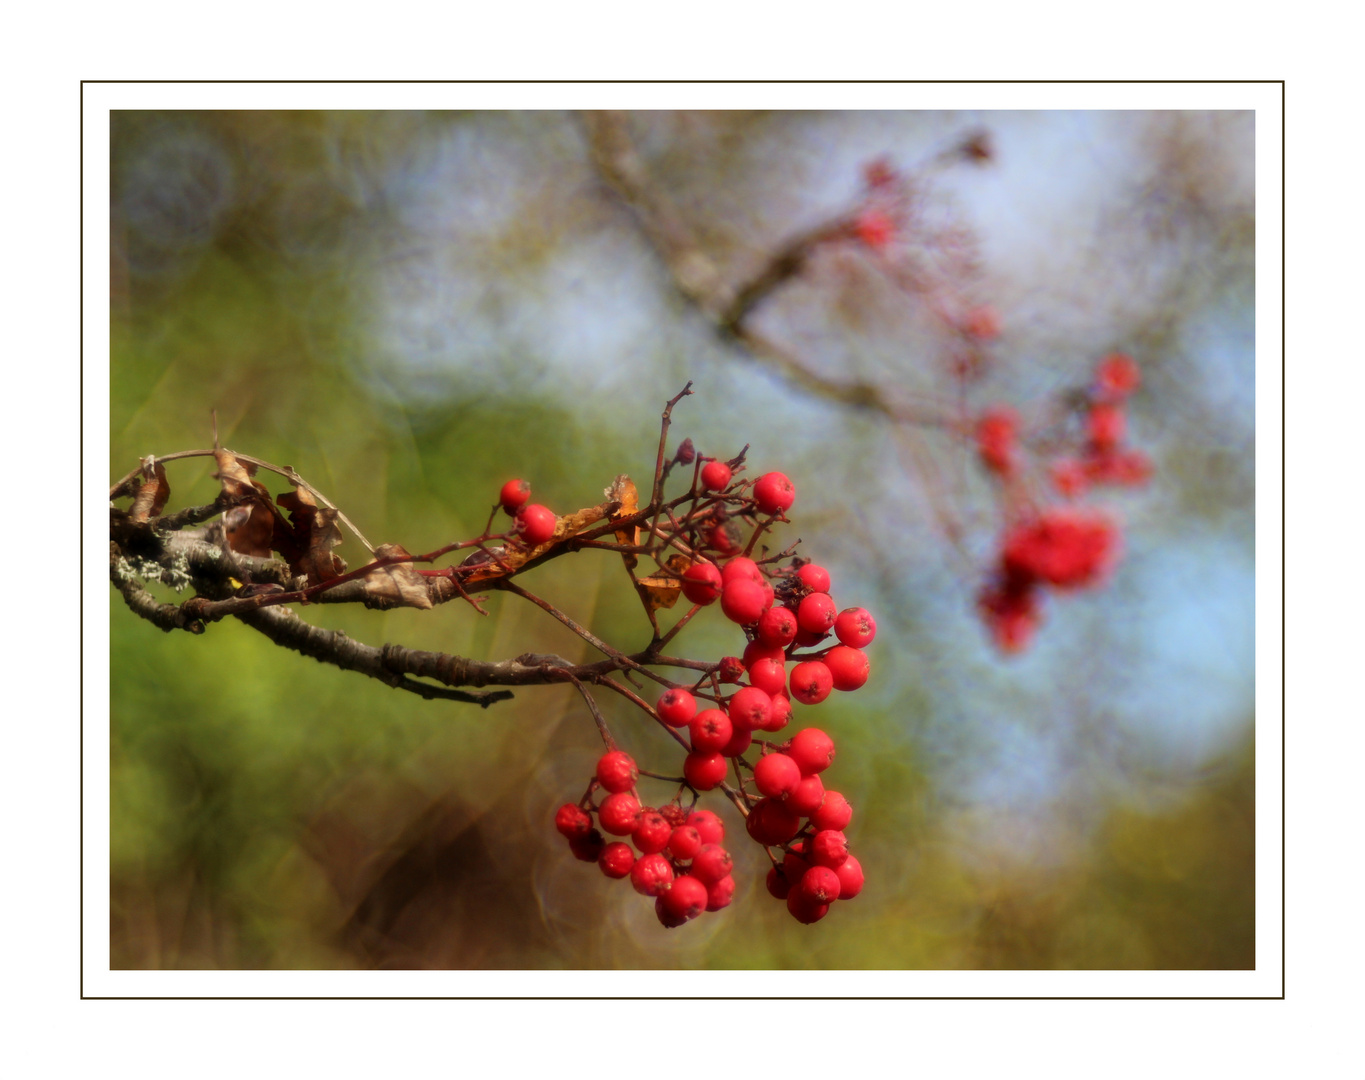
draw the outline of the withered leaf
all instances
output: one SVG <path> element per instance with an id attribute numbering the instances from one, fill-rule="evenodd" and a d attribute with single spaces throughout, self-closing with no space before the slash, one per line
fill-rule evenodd
<path id="1" fill-rule="evenodd" d="M 251 498 L 258 494 L 269 498 L 267 489 L 261 484 L 253 479 L 254 468 L 243 465 L 231 451 L 221 448 L 215 448 L 214 455 L 219 469 L 214 475 L 219 481 L 225 494 L 234 499 Z"/>
<path id="2" fill-rule="evenodd" d="M 395 605 L 409 606 L 421 609 L 430 609 L 432 605 L 427 579 L 409 561 L 384 566 L 376 567 L 367 572 L 363 580 L 367 596 Z M 376 548 L 374 554 L 377 560 L 388 557 L 406 557 L 410 554 L 399 544 L 384 544 Z"/>
<path id="3" fill-rule="evenodd" d="M 316 584 L 338 576 L 344 571 L 345 565 L 331 550 L 342 542 L 342 534 L 336 522 L 339 511 L 329 508 L 315 510 L 311 518 L 311 527 L 308 539 L 308 550 L 300 567 L 294 568 L 307 574 L 309 584 Z"/>
<path id="4" fill-rule="evenodd" d="M 636 486 L 628 475 L 622 474 L 616 477 L 613 483 L 604 493 L 611 501 L 620 503 L 620 508 L 611 515 L 613 521 L 628 517 L 638 512 L 638 492 Z M 639 543 L 640 529 L 636 527 L 616 530 L 615 535 L 618 542 L 624 544 L 635 545 Z M 627 569 L 632 572 L 638 563 L 638 557 L 632 553 L 621 553 Z"/>
<path id="5" fill-rule="evenodd" d="M 673 608 L 681 594 L 681 574 L 690 564 L 690 560 L 680 554 L 673 554 L 657 574 L 636 581 L 636 588 L 648 611 L 655 611 L 661 608 Z"/>
<path id="6" fill-rule="evenodd" d="M 223 515 L 227 543 L 231 550 L 251 556 L 266 558 L 271 556 L 274 521 L 270 506 L 255 500 L 244 505 L 232 508 Z"/>
<path id="7" fill-rule="evenodd" d="M 143 461 L 143 481 L 136 494 L 129 512 L 129 518 L 132 522 L 141 524 L 160 515 L 168 500 L 170 493 L 170 487 L 164 467 L 160 462 L 155 462 L 151 456 Z"/>

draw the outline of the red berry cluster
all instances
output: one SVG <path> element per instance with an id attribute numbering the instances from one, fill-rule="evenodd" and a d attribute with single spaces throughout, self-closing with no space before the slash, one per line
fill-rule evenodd
<path id="1" fill-rule="evenodd" d="M 1005 484 L 1011 503 L 1010 522 L 1003 535 L 993 576 L 978 596 L 978 607 L 999 649 L 1017 653 L 1028 645 L 1041 618 L 1040 591 L 1045 587 L 1063 590 L 1090 587 L 1100 582 L 1118 559 L 1122 539 L 1117 523 L 1104 513 L 1074 505 L 1036 506 L 1019 486 L 1025 481 L 1019 415 L 1009 407 L 995 407 L 978 416 L 973 435 L 982 465 Z M 1084 430 L 1079 439 L 1043 441 L 1056 456 L 1048 468 L 1052 483 L 1064 496 L 1075 497 L 1097 484 L 1134 484 L 1146 481 L 1152 469 L 1146 455 L 1126 447 L 1126 400 L 1139 387 L 1139 370 L 1130 356 L 1115 353 L 1101 360 L 1092 386 L 1082 395 L 1080 409 Z"/>
<path id="2" fill-rule="evenodd" d="M 840 792 L 825 788 L 820 774 L 831 764 L 835 755 L 834 741 L 821 729 L 807 727 L 781 747 L 768 746 L 753 768 L 753 782 L 762 797 L 751 805 L 745 826 L 752 839 L 766 847 L 780 847 L 782 860 L 775 859 L 766 879 L 769 894 L 786 901 L 789 912 L 800 922 L 810 924 L 824 918 L 835 899 L 853 899 L 863 888 L 864 875 L 859 861 L 849 853 L 845 831 L 852 819 L 852 807 Z"/>
<path id="3" fill-rule="evenodd" d="M 555 532 L 558 519 L 552 510 L 540 504 L 530 504 L 531 484 L 523 479 L 512 479 L 501 488 L 499 499 L 502 509 L 515 520 L 515 536 L 531 548 L 551 540 Z"/>
<path id="4" fill-rule="evenodd" d="M 669 928 L 679 926 L 704 912 L 720 910 L 730 904 L 735 890 L 732 855 L 723 847 L 724 827 L 717 815 L 705 810 L 686 811 L 676 802 L 656 808 L 642 805 L 635 786 L 639 773 L 633 758 L 621 750 L 610 750 L 600 759 L 583 803 L 562 805 L 556 813 L 556 829 L 566 838 L 576 859 L 597 863 L 603 874 L 612 879 L 629 878 L 635 891 L 655 899 L 655 912 L 661 924 Z M 602 833 L 626 839 L 607 842 Z M 598 804 L 591 800 L 598 791 L 605 793 Z"/>
<path id="5" fill-rule="evenodd" d="M 697 794 L 720 787 L 746 813 L 749 836 L 767 847 L 780 846 L 792 872 L 803 859 L 820 872 L 782 893 L 796 918 L 809 923 L 822 917 L 832 899 L 854 895 L 862 886 L 861 868 L 848 855 L 843 832 L 853 813 L 841 793 L 826 791 L 819 775 L 833 758 L 833 741 L 814 727 L 779 745 L 754 736 L 784 730 L 792 720 L 794 705 L 817 705 L 833 692 L 858 690 L 870 677 L 866 648 L 876 637 L 876 620 L 861 606 L 839 610 L 830 594 L 831 575 L 819 565 L 784 554 L 769 558 L 749 556 L 763 532 L 795 504 L 795 485 L 781 472 L 768 472 L 752 482 L 743 478 L 743 455 L 725 462 L 699 456 L 688 441 L 673 460 L 694 465 L 693 491 L 681 501 L 691 508 L 670 518 L 671 537 L 687 561 L 675 569 L 681 594 L 696 606 L 686 618 L 717 602 L 724 616 L 744 630 L 743 655 L 721 657 L 694 685 L 668 685 L 652 712 L 688 749 L 681 769 L 683 785 Z M 637 890 L 657 898 L 657 913 L 665 926 L 677 925 L 701 911 L 724 907 L 734 890 L 729 857 L 722 848 L 694 851 L 689 839 L 698 811 L 686 816 L 676 804 L 655 810 L 642 806 L 633 788 L 638 774 L 630 757 L 615 749 L 602 758 L 583 805 L 561 807 L 558 824 L 579 859 L 597 860 L 608 876 L 630 876 Z M 631 837 L 636 847 L 603 841 L 602 833 Z M 743 756 L 757 743 L 759 756 L 753 765 Z M 590 802 L 598 788 L 607 793 L 598 806 Z M 724 784 L 733 768 L 735 786 Z"/>

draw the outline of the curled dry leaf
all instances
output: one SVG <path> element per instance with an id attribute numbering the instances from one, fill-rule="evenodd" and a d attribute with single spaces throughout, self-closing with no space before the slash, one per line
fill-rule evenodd
<path id="1" fill-rule="evenodd" d="M 610 501 L 620 503 L 619 509 L 611 515 L 613 521 L 633 515 L 638 512 L 638 492 L 636 486 L 628 475 L 622 474 L 616 477 L 613 483 L 604 493 Z M 638 545 L 640 532 L 638 526 L 615 530 L 615 536 L 620 544 Z M 622 557 L 628 572 L 633 572 L 638 563 L 638 557 L 633 553 L 623 552 Z"/>
<path id="2" fill-rule="evenodd" d="M 267 511 L 263 512 L 261 503 L 253 501 L 226 511 L 223 516 L 226 537 L 229 548 L 235 552 L 256 557 L 267 558 L 271 557 L 274 528 L 273 516 Z"/>
<path id="3" fill-rule="evenodd" d="M 657 574 L 639 580 L 636 584 L 637 590 L 647 609 L 652 612 L 662 608 L 673 608 L 681 594 L 681 576 L 692 561 L 680 554 L 673 554 Z"/>
<path id="4" fill-rule="evenodd" d="M 336 523 L 339 511 L 331 508 L 320 508 L 311 517 L 311 527 L 308 552 L 303 561 L 302 569 L 311 585 L 339 576 L 345 569 L 345 563 L 331 551 L 342 542 L 342 535 Z"/>
<path id="5" fill-rule="evenodd" d="M 170 493 L 170 487 L 164 466 L 153 457 L 149 456 L 142 461 L 143 481 L 136 494 L 129 512 L 129 518 L 132 522 L 141 524 L 160 515 L 168 500 Z"/>
<path id="6" fill-rule="evenodd" d="M 366 597 L 383 602 L 383 606 L 409 606 L 421 609 L 429 609 L 433 606 L 427 579 L 409 561 L 374 567 L 363 578 Z M 399 544 L 385 544 L 377 547 L 374 553 L 376 560 L 388 558 L 407 558 L 410 554 Z"/>

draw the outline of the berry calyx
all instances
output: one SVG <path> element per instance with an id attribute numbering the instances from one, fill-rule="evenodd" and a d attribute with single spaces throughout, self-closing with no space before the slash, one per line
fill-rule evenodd
<path id="1" fill-rule="evenodd" d="M 717 667 L 717 677 L 724 683 L 737 683 L 744 675 L 746 668 L 746 664 L 742 659 L 731 656 L 721 657 Z"/>
<path id="2" fill-rule="evenodd" d="M 795 487 L 785 475 L 779 472 L 770 472 L 761 477 L 754 485 L 753 496 L 760 512 L 767 515 L 775 515 L 783 513 L 793 505 L 795 497 Z"/>
<path id="3" fill-rule="evenodd" d="M 553 511 L 540 504 L 530 504 L 520 509 L 515 516 L 517 533 L 524 542 L 533 548 L 553 538 L 558 520 Z"/>
<path id="4" fill-rule="evenodd" d="M 504 512 L 510 516 L 514 516 L 528 502 L 531 492 L 531 485 L 525 479 L 511 479 L 500 489 L 499 501 Z"/>

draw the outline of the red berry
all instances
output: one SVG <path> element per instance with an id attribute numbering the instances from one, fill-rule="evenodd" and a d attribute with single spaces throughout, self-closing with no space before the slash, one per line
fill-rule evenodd
<path id="1" fill-rule="evenodd" d="M 762 795 L 781 800 L 790 794 L 802 779 L 800 770 L 793 759 L 782 753 L 765 754 L 755 765 L 753 773 L 755 785 Z"/>
<path id="2" fill-rule="evenodd" d="M 732 471 L 728 465 L 719 461 L 710 461 L 702 467 L 700 475 L 701 484 L 704 489 L 717 491 L 725 489 L 730 484 L 732 477 Z"/>
<path id="3" fill-rule="evenodd" d="M 717 669 L 717 676 L 723 683 L 736 683 L 743 677 L 746 667 L 745 662 L 739 658 L 731 656 L 726 656 L 719 661 Z"/>
<path id="4" fill-rule="evenodd" d="M 685 597 L 694 604 L 709 605 L 720 596 L 722 583 L 721 571 L 713 564 L 708 562 L 695 562 L 682 572 L 681 588 Z"/>
<path id="5" fill-rule="evenodd" d="M 585 836 L 569 838 L 569 846 L 576 859 L 587 862 L 597 862 L 605 845 L 605 841 L 598 829 L 593 829 Z"/>
<path id="6" fill-rule="evenodd" d="M 837 618 L 837 608 L 831 597 L 826 593 L 812 593 L 802 599 L 797 610 L 798 627 L 810 633 L 824 635 L 832 628 Z"/>
<path id="7" fill-rule="evenodd" d="M 754 639 L 744 650 L 742 662 L 747 667 L 759 659 L 771 659 L 785 663 L 786 657 L 783 647 L 765 643 L 760 639 Z"/>
<path id="8" fill-rule="evenodd" d="M 722 579 L 724 584 L 728 585 L 733 581 L 739 579 L 749 580 L 761 586 L 766 584 L 766 579 L 753 560 L 743 556 L 737 556 L 730 559 L 722 569 Z"/>
<path id="9" fill-rule="evenodd" d="M 719 709 L 709 708 L 698 713 L 689 724 L 689 732 L 693 750 L 699 752 L 718 753 L 724 750 L 734 735 L 733 725 L 728 715 Z"/>
<path id="10" fill-rule="evenodd" d="M 822 661 L 804 661 L 794 667 L 790 677 L 790 696 L 803 704 L 812 705 L 820 703 L 827 698 L 833 687 L 833 680 L 830 670 Z"/>
<path id="11" fill-rule="evenodd" d="M 710 843 L 702 846 L 692 859 L 691 873 L 705 883 L 713 883 L 730 874 L 733 868 L 733 858 L 724 847 L 717 843 Z"/>
<path id="12" fill-rule="evenodd" d="M 685 757 L 683 772 L 688 783 L 697 790 L 711 790 L 724 780 L 728 770 L 728 763 L 720 753 L 694 750 Z"/>
<path id="13" fill-rule="evenodd" d="M 806 563 L 799 568 L 796 576 L 800 582 L 813 592 L 829 592 L 831 585 L 831 577 L 826 569 L 813 563 Z"/>
<path id="14" fill-rule="evenodd" d="M 819 808 L 825 797 L 825 790 L 821 779 L 817 773 L 809 776 L 803 776 L 787 798 L 788 804 L 795 812 L 808 817 Z"/>
<path id="15" fill-rule="evenodd" d="M 603 755 L 596 764 L 596 778 L 603 788 L 610 793 L 626 792 L 633 788 L 638 777 L 638 769 L 632 757 L 623 751 L 613 750 Z"/>
<path id="16" fill-rule="evenodd" d="M 627 836 L 633 833 L 640 817 L 641 807 L 635 796 L 627 792 L 623 792 L 609 795 L 600 806 L 598 813 L 599 822 L 602 829 L 615 836 Z"/>
<path id="17" fill-rule="evenodd" d="M 806 898 L 800 889 L 792 888 L 788 894 L 786 899 L 788 910 L 798 921 L 804 924 L 811 924 L 820 920 L 828 913 L 829 904 L 815 904 Z"/>
<path id="18" fill-rule="evenodd" d="M 706 910 L 708 891 L 704 884 L 691 875 L 683 875 L 674 880 L 671 887 L 662 897 L 665 910 L 676 917 L 688 919 L 694 918 Z"/>
<path id="19" fill-rule="evenodd" d="M 708 539 L 709 546 L 714 549 L 723 556 L 734 555 L 743 549 L 743 537 L 739 527 L 733 521 L 725 520 L 716 524 L 709 534 Z"/>
<path id="20" fill-rule="evenodd" d="M 860 688 L 867 682 L 870 670 L 868 658 L 861 650 L 844 645 L 838 645 L 830 649 L 823 658 L 823 662 L 830 672 L 834 689 L 842 691 L 852 691 Z"/>
<path id="21" fill-rule="evenodd" d="M 964 334 L 981 341 L 989 341 L 999 336 L 1001 331 L 1001 319 L 996 309 L 988 305 L 980 305 L 969 310 L 962 318 L 960 326 Z"/>
<path id="22" fill-rule="evenodd" d="M 852 228 L 854 235 L 859 242 L 874 250 L 880 250 L 890 244 L 896 235 L 896 225 L 891 216 L 882 210 L 874 209 L 865 209 L 855 217 Z"/>
<path id="23" fill-rule="evenodd" d="M 686 824 L 695 827 L 701 835 L 704 844 L 721 844 L 724 839 L 724 826 L 719 817 L 711 811 L 703 810 L 694 810 L 687 815 Z"/>
<path id="24" fill-rule="evenodd" d="M 1096 387 L 1102 396 L 1112 399 L 1122 399 L 1137 389 L 1140 382 L 1140 372 L 1137 364 L 1130 356 L 1120 353 L 1107 355 L 1100 363 L 1096 375 Z"/>
<path id="25" fill-rule="evenodd" d="M 518 511 L 529 499 L 531 492 L 531 485 L 523 479 L 514 479 L 508 481 L 500 490 L 499 501 L 502 508 L 509 516 L 515 515 Z"/>
<path id="26" fill-rule="evenodd" d="M 1016 653 L 1027 647 L 1041 618 L 1038 599 L 1038 591 L 1033 577 L 1006 576 L 1003 581 L 986 586 L 978 596 L 977 606 L 998 647 L 1005 653 Z"/>
<path id="27" fill-rule="evenodd" d="M 800 628 L 793 643 L 799 648 L 809 648 L 820 644 L 827 635 L 823 633 L 812 633 Z"/>
<path id="28" fill-rule="evenodd" d="M 631 882 L 636 891 L 643 895 L 658 896 L 669 890 L 674 878 L 672 867 L 663 855 L 655 853 L 644 855 L 635 862 L 630 872 Z"/>
<path id="29" fill-rule="evenodd" d="M 752 743 L 752 731 L 735 728 L 730 741 L 720 753 L 725 757 L 730 758 L 737 757 L 745 753 Z"/>
<path id="30" fill-rule="evenodd" d="M 794 503 L 795 489 L 791 481 L 781 472 L 770 472 L 761 477 L 754 485 L 753 496 L 760 512 L 769 515 L 784 513 Z"/>
<path id="31" fill-rule="evenodd" d="M 792 716 L 792 709 L 790 700 L 785 692 L 772 695 L 770 705 L 769 718 L 763 729 L 768 732 L 777 732 L 786 727 Z"/>
<path id="32" fill-rule="evenodd" d="M 1050 467 L 1049 471 L 1053 485 L 1059 493 L 1069 498 L 1083 494 L 1089 482 L 1085 465 L 1074 459 L 1069 458 L 1056 461 Z"/>
<path id="33" fill-rule="evenodd" d="M 863 871 L 860 864 L 856 858 L 850 855 L 834 870 L 840 882 L 840 889 L 839 898 L 843 900 L 852 899 L 861 891 L 865 880 Z"/>
<path id="34" fill-rule="evenodd" d="M 978 453 L 984 465 L 990 470 L 1002 476 L 1012 475 L 1016 467 L 1018 417 L 1014 410 L 1007 407 L 998 407 L 986 411 L 978 418 L 975 435 Z"/>
<path id="35" fill-rule="evenodd" d="M 532 504 L 522 508 L 516 515 L 516 529 L 522 540 L 531 547 L 539 546 L 552 538 L 557 527 L 557 518 L 553 511 L 540 504 Z"/>
<path id="36" fill-rule="evenodd" d="M 852 819 L 853 809 L 845 797 L 837 791 L 827 790 L 823 801 L 818 808 L 809 814 L 811 825 L 817 830 L 832 830 L 841 831 L 847 828 Z"/>
<path id="37" fill-rule="evenodd" d="M 1050 509 L 1014 527 L 1003 540 L 1002 565 L 1007 575 L 1021 580 L 1038 579 L 1060 588 L 1082 587 L 1093 584 L 1101 578 L 1118 558 L 1119 532 L 1114 523 L 1102 514 L 1070 507 Z"/>
<path id="38" fill-rule="evenodd" d="M 771 697 L 762 690 L 751 686 L 741 688 L 734 694 L 729 703 L 728 714 L 733 726 L 737 730 L 750 731 L 763 728 L 769 717 Z"/>
<path id="39" fill-rule="evenodd" d="M 688 920 L 684 917 L 675 916 L 664 906 L 664 897 L 661 895 L 655 898 L 655 914 L 661 924 L 667 929 L 676 928 L 685 924 Z"/>
<path id="40" fill-rule="evenodd" d="M 658 810 L 647 808 L 642 810 L 632 836 L 635 846 L 641 853 L 648 854 L 662 851 L 669 843 L 673 828 Z"/>
<path id="41" fill-rule="evenodd" d="M 721 594 L 721 607 L 727 618 L 743 627 L 757 623 L 770 604 L 771 599 L 762 585 L 746 578 L 735 578 L 725 585 Z"/>
<path id="42" fill-rule="evenodd" d="M 726 875 L 716 882 L 708 884 L 706 911 L 710 912 L 719 911 L 731 903 L 735 890 L 735 883 L 732 876 Z"/>
<path id="43" fill-rule="evenodd" d="M 1089 441 L 1092 447 L 1102 451 L 1115 449 L 1123 441 L 1126 431 L 1126 415 L 1121 406 L 1110 402 L 1097 402 L 1091 408 L 1088 420 Z"/>
<path id="44" fill-rule="evenodd" d="M 746 830 L 755 841 L 766 846 L 784 844 L 791 840 L 801 828 L 801 817 L 780 802 L 769 798 L 762 798 L 752 806 L 746 821 Z"/>
<path id="45" fill-rule="evenodd" d="M 789 883 L 798 884 L 804 875 L 810 868 L 812 864 L 804 858 L 804 843 L 793 844 L 784 855 L 782 865 L 783 873 Z"/>
<path id="46" fill-rule="evenodd" d="M 772 659 L 761 659 L 748 666 L 748 673 L 750 685 L 771 696 L 786 692 L 786 676 L 785 663 Z"/>
<path id="47" fill-rule="evenodd" d="M 767 644 L 784 648 L 794 640 L 799 628 L 795 612 L 790 608 L 783 606 L 773 606 L 761 616 L 757 625 L 758 640 Z"/>
<path id="48" fill-rule="evenodd" d="M 798 888 L 813 905 L 829 904 L 840 897 L 840 881 L 834 870 L 821 864 L 808 869 L 801 879 Z"/>
<path id="49" fill-rule="evenodd" d="M 609 878 L 618 879 L 625 877 L 629 874 L 635 862 L 635 854 L 627 844 L 617 841 L 606 845 L 598 858 L 598 864 L 604 874 Z"/>
<path id="50" fill-rule="evenodd" d="M 769 869 L 766 880 L 766 886 L 769 893 L 776 899 L 785 900 L 790 890 L 790 885 L 785 876 L 775 865 Z"/>
<path id="51" fill-rule="evenodd" d="M 584 837 L 592 830 L 592 823 L 591 818 L 584 810 L 573 804 L 565 804 L 558 809 L 555 819 L 556 829 L 564 836 L 569 839 Z"/>
<path id="52" fill-rule="evenodd" d="M 695 827 L 684 825 L 675 828 L 671 831 L 666 845 L 669 855 L 678 860 L 685 861 L 693 859 L 703 846 L 700 834 Z"/>
<path id="53" fill-rule="evenodd" d="M 657 711 L 660 718 L 668 725 L 676 728 L 688 725 L 697 712 L 697 703 L 692 694 L 685 690 L 675 688 L 666 691 L 658 700 Z"/>
<path id="54" fill-rule="evenodd" d="M 685 823 L 686 813 L 677 803 L 670 803 L 659 808 L 659 812 L 672 827 L 677 827 Z"/>
<path id="55" fill-rule="evenodd" d="M 872 616 L 865 608 L 853 607 L 843 610 L 836 618 L 833 626 L 836 635 L 842 644 L 855 648 L 864 649 L 874 640 L 876 633 L 876 623 Z"/>
<path id="56" fill-rule="evenodd" d="M 816 832 L 809 845 L 809 860 L 815 865 L 833 868 L 841 864 L 849 856 L 846 835 L 841 831 L 824 829 Z"/>
<path id="57" fill-rule="evenodd" d="M 807 728 L 798 732 L 792 739 L 787 753 L 796 761 L 803 775 L 809 775 L 821 772 L 831 764 L 835 754 L 834 741 L 821 729 Z"/>

